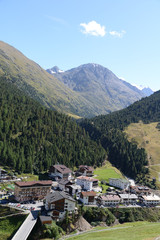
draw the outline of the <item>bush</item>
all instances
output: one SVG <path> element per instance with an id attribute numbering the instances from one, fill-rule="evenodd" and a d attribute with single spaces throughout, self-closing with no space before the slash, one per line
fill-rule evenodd
<path id="1" fill-rule="evenodd" d="M 43 237 L 48 238 L 54 238 L 55 240 L 59 238 L 63 232 L 62 228 L 61 228 L 58 226 L 57 226 L 55 222 L 51 222 L 53 223 L 51 225 L 47 224 L 44 225 L 43 233 Z"/>

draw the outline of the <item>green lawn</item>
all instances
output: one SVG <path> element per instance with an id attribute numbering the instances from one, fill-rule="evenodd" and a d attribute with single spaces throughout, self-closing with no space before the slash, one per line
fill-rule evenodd
<path id="1" fill-rule="evenodd" d="M 104 180 L 105 182 L 106 180 L 108 184 L 109 180 L 109 178 L 124 178 L 120 171 L 116 168 L 114 167 L 109 163 L 106 164 L 106 165 L 99 168 L 96 168 L 94 172 L 94 175 L 98 175 L 95 177 L 101 181 Z"/>
<path id="2" fill-rule="evenodd" d="M 89 233 L 85 233 L 81 235 L 73 237 L 69 237 L 70 240 L 82 240 L 80 239 L 91 240 L 93 239 L 98 240 L 144 240 L 152 240 L 159 236 L 160 236 L 160 223 L 139 222 L 133 222 L 135 223 L 129 223 L 121 225 L 116 226 L 111 228 L 107 228 L 109 229 L 104 231 L 94 232 L 90 231 Z M 122 228 L 125 227 L 127 228 Z"/>
<path id="3" fill-rule="evenodd" d="M 116 168 L 112 166 L 108 161 L 105 165 L 99 168 L 96 168 L 94 171 L 95 178 L 96 178 L 101 181 L 103 180 L 107 182 L 108 184 L 109 182 L 109 178 L 124 178 L 120 171 Z M 101 192 L 105 193 L 108 188 L 108 185 L 105 185 L 100 183 L 99 186 L 103 187 L 103 191 Z"/>

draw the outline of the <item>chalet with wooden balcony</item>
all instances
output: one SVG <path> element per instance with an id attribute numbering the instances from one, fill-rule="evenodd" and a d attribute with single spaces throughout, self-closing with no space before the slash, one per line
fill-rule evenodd
<path id="1" fill-rule="evenodd" d="M 79 200 L 84 204 L 87 205 L 95 205 L 96 203 L 96 198 L 95 200 L 96 194 L 96 192 L 92 191 L 84 191 L 86 192 L 81 192 Z"/>
<path id="2" fill-rule="evenodd" d="M 65 215 L 65 214 L 67 210 L 69 214 L 75 211 L 75 205 L 76 201 L 67 193 L 62 191 L 58 191 L 48 194 L 46 198 L 45 199 L 45 208 L 47 211 L 48 215 L 55 219 L 63 219 Z"/>
<path id="3" fill-rule="evenodd" d="M 49 172 L 49 176 L 54 179 L 56 180 L 61 179 L 70 180 L 72 177 L 72 170 L 68 168 L 64 165 L 56 164 L 58 165 L 54 165 L 50 167 Z"/>
<path id="4" fill-rule="evenodd" d="M 81 175 L 90 177 L 94 175 L 93 174 L 94 168 L 90 166 L 84 165 L 80 165 L 78 171 L 77 170 L 77 175 L 81 176 Z"/>

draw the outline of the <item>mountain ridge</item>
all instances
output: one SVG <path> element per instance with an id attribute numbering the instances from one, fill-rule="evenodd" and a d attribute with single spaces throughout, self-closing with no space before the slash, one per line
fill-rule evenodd
<path id="1" fill-rule="evenodd" d="M 4 76 L 7 81 L 16 86 L 29 96 L 38 101 L 46 107 L 53 109 L 71 116 L 80 117 L 91 117 L 112 112 L 123 108 L 145 96 L 120 80 L 109 69 L 97 64 L 85 64 L 71 70 L 64 72 L 57 67 L 51 70 L 58 72 L 55 77 L 48 73 L 36 63 L 26 57 L 19 51 L 13 47 L 1 41 L 0 42 L 0 76 Z"/>
<path id="2" fill-rule="evenodd" d="M 81 116 L 85 116 L 86 108 L 88 111 L 89 115 L 93 112 L 92 108 L 88 109 L 88 106 L 89 103 L 78 94 L 74 92 L 53 76 L 48 73 L 36 63 L 26 57 L 19 51 L 10 45 L 0 41 L 0 76 L 6 77 L 6 80 L 11 82 L 26 93 L 31 97 L 39 101 L 40 103 L 49 108 L 60 111 L 67 114 L 70 113 Z"/>
<path id="3" fill-rule="evenodd" d="M 87 63 L 89 64 L 84 64 L 66 71 L 57 72 L 51 73 L 72 90 L 78 92 L 88 101 L 97 103 L 98 106 L 101 111 L 99 114 L 103 114 L 118 110 L 126 107 L 132 103 L 140 99 L 146 95 L 137 88 L 133 86 L 125 81 L 120 79 L 110 70 L 98 64 L 92 63 Z M 49 69 L 46 70 L 49 72 Z"/>

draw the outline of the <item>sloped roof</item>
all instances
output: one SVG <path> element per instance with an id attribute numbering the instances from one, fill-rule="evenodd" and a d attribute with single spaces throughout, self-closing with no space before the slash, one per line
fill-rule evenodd
<path id="1" fill-rule="evenodd" d="M 87 196 L 96 196 L 96 192 L 92 191 L 88 191 L 84 192 L 81 192 L 82 195 L 86 197 Z"/>
<path id="2" fill-rule="evenodd" d="M 145 196 L 147 195 L 142 196 L 143 199 L 147 201 L 160 201 L 160 197 L 154 194 L 150 194 L 152 195 L 149 195 Z"/>
<path id="3" fill-rule="evenodd" d="M 137 195 L 133 194 L 119 194 L 120 198 L 123 199 L 138 199 Z"/>
<path id="4" fill-rule="evenodd" d="M 104 195 L 106 196 L 101 196 L 102 200 L 107 201 L 116 200 L 120 200 L 120 197 L 117 195 Z"/>
<path id="5" fill-rule="evenodd" d="M 95 169 L 93 167 L 85 165 L 81 165 L 80 164 L 79 169 L 82 168 L 83 168 L 89 171 L 93 171 Z"/>
<path id="6" fill-rule="evenodd" d="M 91 177 L 83 176 L 78 177 L 76 178 L 81 180 L 93 182 L 95 181 L 98 181 L 98 179 L 95 179 Z"/>
<path id="7" fill-rule="evenodd" d="M 61 165 L 60 164 L 52 166 L 59 171 L 59 172 L 63 174 L 67 173 L 71 173 L 72 171 L 72 170 L 68 168 L 64 165 Z"/>
<path id="8" fill-rule="evenodd" d="M 22 182 L 24 181 L 19 182 L 15 182 L 16 185 L 20 187 L 30 187 L 35 185 L 46 186 L 50 185 L 51 186 L 52 185 L 52 181 L 50 180 L 47 180 L 43 181 L 30 181 L 26 182 L 28 181 L 24 182 L 26 181 Z"/>
<path id="9" fill-rule="evenodd" d="M 46 221 L 52 221 L 52 220 L 51 216 L 46 216 L 40 215 L 42 216 L 39 216 L 41 222 Z"/>
<path id="10" fill-rule="evenodd" d="M 62 178 L 59 182 L 58 180 L 58 184 L 64 185 L 68 184 L 72 184 L 71 181 L 63 179 Z"/>
<path id="11" fill-rule="evenodd" d="M 51 193 L 46 196 L 46 200 L 51 203 L 55 202 L 62 199 L 67 199 L 74 202 L 76 201 L 67 193 L 63 191 L 56 191 L 52 193 Z"/>

